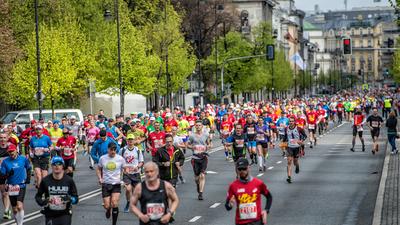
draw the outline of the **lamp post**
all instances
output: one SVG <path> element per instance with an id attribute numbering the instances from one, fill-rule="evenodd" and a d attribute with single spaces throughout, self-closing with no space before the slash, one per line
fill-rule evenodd
<path id="1" fill-rule="evenodd" d="M 37 66 L 37 92 L 35 96 L 38 101 L 39 115 L 39 119 L 42 119 L 43 98 L 42 91 L 41 72 L 40 63 L 40 54 L 39 35 L 39 29 L 38 10 L 38 0 L 35 0 L 35 6 L 34 4 L 35 14 L 35 21 L 36 41 L 36 46 Z"/>
<path id="2" fill-rule="evenodd" d="M 214 31 L 214 35 L 215 53 L 215 82 L 216 80 L 215 87 L 215 94 L 217 97 L 218 93 L 218 87 L 217 83 L 218 79 L 218 47 L 217 40 L 218 30 L 217 15 L 218 11 L 222 11 L 224 10 L 224 6 L 220 4 L 217 4 L 217 1 L 214 1 L 214 16 L 215 14 L 214 23 L 214 27 L 215 27 Z M 223 96 L 221 93 L 221 98 L 223 98 Z"/>
<path id="3" fill-rule="evenodd" d="M 120 98 L 120 115 L 124 115 L 124 95 L 125 91 L 124 90 L 123 79 L 121 69 L 122 71 L 121 64 L 121 49 L 120 34 L 120 30 L 119 11 L 119 0 L 115 0 L 114 3 L 115 9 L 115 13 L 117 25 L 117 45 L 118 49 L 117 53 L 118 59 L 117 58 L 118 66 L 118 76 L 119 80 Z M 108 21 L 112 19 L 112 16 L 110 11 L 109 10 L 105 10 L 104 17 Z"/>

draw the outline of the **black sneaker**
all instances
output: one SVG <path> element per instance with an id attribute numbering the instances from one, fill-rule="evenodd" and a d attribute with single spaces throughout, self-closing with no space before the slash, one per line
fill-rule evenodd
<path id="1" fill-rule="evenodd" d="M 200 192 L 199 183 L 196 183 L 197 191 L 199 194 Z"/>
<path id="2" fill-rule="evenodd" d="M 310 148 L 313 148 L 313 145 L 311 143 Z"/>
<path id="3" fill-rule="evenodd" d="M 111 208 L 107 210 L 105 214 L 106 218 L 109 219 L 111 215 Z"/>
<path id="4" fill-rule="evenodd" d="M 181 176 L 179 176 L 179 178 L 182 184 L 186 183 L 185 182 L 185 179 Z"/>
<path id="5" fill-rule="evenodd" d="M 365 152 L 365 146 L 363 146 L 362 149 L 363 152 Z"/>
<path id="6" fill-rule="evenodd" d="M 295 173 L 298 174 L 300 170 L 298 165 L 297 167 L 296 165 Z"/>
<path id="7" fill-rule="evenodd" d="M 124 213 L 129 213 L 130 203 L 128 200 L 127 202 L 124 209 Z"/>
<path id="8" fill-rule="evenodd" d="M 351 148 L 350 151 L 355 152 L 354 148 Z"/>
<path id="9" fill-rule="evenodd" d="M 373 155 L 375 155 L 375 151 L 373 150 L 371 151 Z"/>
<path id="10" fill-rule="evenodd" d="M 90 169 L 93 170 L 94 170 L 94 167 L 93 166 L 89 166 Z"/>
<path id="11" fill-rule="evenodd" d="M 282 152 L 282 157 L 286 156 L 285 155 L 285 152 Z"/>
<path id="12" fill-rule="evenodd" d="M 289 175 L 288 178 L 285 180 L 289 183 L 292 183 L 291 178 Z"/>
<path id="13" fill-rule="evenodd" d="M 203 200 L 203 196 L 201 192 L 198 194 L 198 200 Z"/>

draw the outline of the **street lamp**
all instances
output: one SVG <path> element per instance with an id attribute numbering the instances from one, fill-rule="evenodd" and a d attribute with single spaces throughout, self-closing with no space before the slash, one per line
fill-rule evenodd
<path id="1" fill-rule="evenodd" d="M 218 33 L 217 14 L 218 11 L 222 11 L 224 10 L 224 6 L 221 4 L 217 4 L 217 1 L 215 1 L 214 4 L 214 10 L 215 16 L 214 20 L 215 34 L 214 32 L 215 37 L 213 38 L 215 38 L 214 43 L 215 41 L 215 81 L 216 79 L 215 91 L 216 97 L 218 94 L 218 90 L 217 92 L 218 87 L 217 83 L 218 77 L 218 50 L 217 37 Z M 223 93 L 221 93 L 221 98 L 223 98 Z"/>
<path id="2" fill-rule="evenodd" d="M 41 71 L 40 64 L 40 54 L 39 35 L 39 29 L 38 10 L 38 0 L 35 0 L 35 6 L 34 4 L 35 14 L 35 21 L 36 41 L 36 46 L 37 66 L 37 92 L 35 96 L 38 101 L 39 115 L 39 119 L 42 119 L 43 97 L 44 99 L 44 97 L 42 93 Z"/>
<path id="3" fill-rule="evenodd" d="M 119 11 L 119 0 L 115 0 L 114 2 L 115 8 L 115 13 L 117 25 L 117 33 L 118 57 L 118 76 L 119 80 L 120 98 L 120 115 L 124 115 L 124 90 L 123 79 L 121 69 L 121 51 L 120 34 L 120 30 Z M 105 10 L 104 15 L 105 20 L 108 21 L 112 20 L 112 15 L 110 11 L 111 10 Z"/>

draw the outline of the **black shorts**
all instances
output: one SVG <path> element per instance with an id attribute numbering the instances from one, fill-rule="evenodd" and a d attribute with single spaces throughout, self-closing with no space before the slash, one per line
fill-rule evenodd
<path id="1" fill-rule="evenodd" d="M 315 134 L 316 133 L 316 129 L 308 129 L 309 133 L 314 133 Z"/>
<path id="2" fill-rule="evenodd" d="M 72 215 L 68 214 L 64 214 L 56 217 L 52 217 L 46 216 L 45 221 L 46 219 L 45 224 L 48 225 L 71 225 L 72 219 Z"/>
<path id="3" fill-rule="evenodd" d="M 51 159 L 47 158 L 42 158 L 34 157 L 32 160 L 33 167 L 36 168 L 40 168 L 42 170 L 48 170 L 49 168 L 49 160 Z"/>
<path id="4" fill-rule="evenodd" d="M 268 142 L 257 142 L 257 145 L 261 145 L 263 149 L 264 148 L 268 148 Z"/>
<path id="5" fill-rule="evenodd" d="M 380 129 L 378 128 L 373 128 L 371 131 L 371 136 L 372 138 L 377 137 L 379 137 L 380 131 Z"/>
<path id="6" fill-rule="evenodd" d="M 87 144 L 86 143 L 86 137 L 87 136 L 83 135 L 79 138 L 79 143 L 83 145 Z"/>
<path id="7" fill-rule="evenodd" d="M 66 168 L 70 167 L 74 168 L 74 158 L 70 158 L 72 159 L 64 159 L 64 169 L 68 169 Z"/>
<path id="8" fill-rule="evenodd" d="M 191 162 L 195 176 L 199 176 L 201 172 L 202 173 L 205 173 L 207 168 L 208 162 L 208 157 L 205 157 L 201 159 L 191 159 Z"/>
<path id="9" fill-rule="evenodd" d="M 141 182 L 141 180 L 140 173 L 135 173 L 137 174 L 123 174 L 123 182 L 127 185 L 137 186 L 135 185 Z"/>
<path id="10" fill-rule="evenodd" d="M 284 134 L 279 134 L 279 140 L 281 141 L 285 141 L 286 137 Z"/>
<path id="11" fill-rule="evenodd" d="M 353 125 L 353 137 L 357 136 L 357 133 L 360 138 L 361 138 L 363 134 L 363 131 L 357 131 L 357 126 Z"/>
<path id="12" fill-rule="evenodd" d="M 25 188 L 20 188 L 19 194 L 15 196 L 9 196 L 10 202 L 12 207 L 16 207 L 17 205 L 17 201 L 22 202 L 24 202 L 25 192 L 26 192 L 26 188 L 24 187 Z"/>
<path id="13" fill-rule="evenodd" d="M 294 148 L 290 147 L 289 146 L 287 150 L 286 150 L 289 157 L 299 158 L 300 148 L 301 147 Z"/>
<path id="14" fill-rule="evenodd" d="M 103 198 L 108 197 L 110 197 L 112 193 L 121 193 L 121 184 L 102 184 L 102 196 Z"/>
<path id="15" fill-rule="evenodd" d="M 235 224 L 238 225 L 263 225 L 262 220 L 258 220 L 258 221 L 251 222 L 243 224 Z"/>

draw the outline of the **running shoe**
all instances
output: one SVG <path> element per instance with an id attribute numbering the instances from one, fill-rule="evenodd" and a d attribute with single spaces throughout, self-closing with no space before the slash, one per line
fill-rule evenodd
<path id="1" fill-rule="evenodd" d="M 298 165 L 297 167 L 296 165 L 295 173 L 298 174 L 300 170 Z"/>
<path id="2" fill-rule="evenodd" d="M 124 211 L 125 213 L 129 213 L 129 209 L 130 203 L 128 200 L 125 206 Z"/>
<path id="3" fill-rule="evenodd" d="M 106 209 L 105 215 L 107 219 L 109 219 L 111 215 L 111 208 L 107 210 Z"/>
<path id="4" fill-rule="evenodd" d="M 203 200 L 203 196 L 201 192 L 198 194 L 198 200 Z"/>
<path id="5" fill-rule="evenodd" d="M 291 178 L 289 175 L 288 178 L 285 180 L 289 183 L 292 183 Z"/>
<path id="6" fill-rule="evenodd" d="M 179 176 L 179 178 L 182 184 L 184 184 L 186 182 L 184 178 L 181 176 Z"/>
<path id="7" fill-rule="evenodd" d="M 4 219 L 10 220 L 12 217 L 12 213 L 10 209 L 8 211 L 7 209 L 4 213 L 3 218 Z"/>

